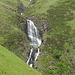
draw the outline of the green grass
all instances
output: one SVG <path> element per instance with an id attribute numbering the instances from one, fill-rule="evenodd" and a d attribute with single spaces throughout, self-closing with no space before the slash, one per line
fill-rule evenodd
<path id="1" fill-rule="evenodd" d="M 31 5 L 32 6 L 28 6 L 29 2 L 28 0 L 21 0 L 24 5 L 29 7 L 24 10 L 24 17 L 19 14 L 20 13 L 16 13 L 7 8 L 11 8 L 17 11 L 17 5 L 19 5 L 19 3 L 17 3 L 17 0 L 11 1 L 13 0 L 0 0 L 0 18 L 0 44 L 7 48 L 8 49 L 13 52 L 18 56 L 25 61 L 26 61 L 27 57 L 26 58 L 28 49 L 29 51 L 30 46 L 27 39 L 26 35 L 23 30 L 23 27 L 22 27 L 25 23 L 25 16 L 29 16 L 28 17 L 33 19 L 34 16 L 36 21 L 36 19 L 38 19 L 36 25 L 37 23 L 37 27 L 41 25 L 42 25 L 39 21 L 40 19 L 44 19 L 47 20 L 48 24 L 48 32 L 45 33 L 42 38 L 44 39 L 44 41 L 41 46 L 41 54 L 35 64 L 38 70 L 44 75 L 72 75 L 72 71 L 74 71 L 74 69 L 72 65 L 73 62 L 70 62 L 70 60 L 71 60 L 75 61 L 75 59 L 70 58 L 71 56 L 73 57 L 75 53 L 75 51 L 73 49 L 74 45 L 73 45 L 75 37 L 75 23 L 74 25 L 75 19 L 75 1 L 73 0 L 40 0 L 36 0 L 36 3 Z M 10 2 L 10 4 L 7 3 Z"/>
<path id="2" fill-rule="evenodd" d="M 18 8 L 16 7 L 17 3 L 17 0 L 12 0 L 14 1 L 10 0 L 0 0 L 0 4 L 4 5 L 5 6 L 10 7 L 14 9 Z"/>
<path id="3" fill-rule="evenodd" d="M 55 6 L 56 6 L 59 1 L 60 0 L 37 0 L 36 3 L 31 5 L 32 6 L 26 9 L 28 10 L 25 14 L 32 16 L 35 15 L 35 16 L 38 15 L 39 16 L 39 14 L 47 14 L 47 11 L 50 7 Z M 41 18 L 42 16 L 43 15 L 40 16 Z M 61 0 L 60 2 L 62 2 Z M 26 10 L 25 9 L 25 11 L 26 11 Z M 44 17 L 45 17 L 45 16 L 44 15 Z"/>
<path id="4" fill-rule="evenodd" d="M 21 0 L 24 6 L 28 6 L 29 5 L 30 1 L 26 0 Z"/>
<path id="5" fill-rule="evenodd" d="M 4 46 L 5 47 L 14 53 L 21 58 L 26 61 L 25 57 L 26 59 L 26 53 L 29 49 L 31 47 L 26 48 L 24 47 L 29 46 L 29 41 L 28 43 L 27 37 L 24 31 L 23 26 L 24 26 L 26 21 L 25 22 L 25 18 L 18 13 L 17 10 L 18 10 L 17 7 L 18 3 L 17 0 L 12 0 L 14 1 L 10 0 L 0 0 L 0 45 Z M 29 5 L 26 3 L 30 2 L 26 0 L 24 3 L 24 5 Z M 16 12 L 15 12 L 12 10 L 10 9 L 12 9 L 16 10 Z M 23 2 L 24 0 L 21 1 Z"/>
<path id="6" fill-rule="evenodd" d="M 16 10 L 17 8 L 17 4 L 18 6 L 17 2 L 18 4 L 17 0 L 0 0 L 0 4 L 5 6 L 8 7 L 12 8 Z M 27 0 L 21 0 L 21 2 L 25 5 L 23 6 L 27 6 L 29 3 L 29 1 Z"/>
<path id="7" fill-rule="evenodd" d="M 31 6 L 34 7 L 30 10 L 34 12 L 32 14 L 36 13 L 34 14 L 39 14 L 46 13 L 46 12 L 48 9 L 50 5 L 52 5 L 57 4 L 55 3 L 59 0 L 53 0 L 55 1 L 51 0 L 37 0 L 37 2 L 33 5 Z"/>
<path id="8" fill-rule="evenodd" d="M 42 51 L 42 55 L 39 56 L 39 60 L 36 62 L 36 66 L 37 66 L 39 71 L 44 75 L 47 75 L 45 74 L 50 75 L 50 74 L 53 75 L 72 75 L 72 71 L 74 71 L 74 70 L 73 66 L 75 65 L 71 66 L 72 64 L 72 62 L 70 62 L 70 56 L 74 56 L 74 54 L 72 55 L 70 54 L 75 53 L 74 48 L 73 50 L 73 45 L 72 45 L 75 41 L 74 42 L 75 36 L 75 23 L 74 25 L 75 19 L 75 11 L 74 6 L 75 8 L 75 2 L 74 0 L 70 1 L 71 0 L 65 0 L 61 1 L 57 0 L 51 4 L 51 0 L 47 1 L 46 0 L 42 1 L 43 0 L 39 0 L 34 4 L 33 4 L 31 8 L 28 9 L 31 11 L 27 11 L 32 14 L 31 16 L 39 14 L 38 15 L 39 19 L 41 16 L 43 20 L 44 18 L 49 22 L 48 31 L 48 33 L 47 31 L 43 37 L 44 41 L 45 42 L 41 45 Z M 74 63 L 75 61 L 75 59 L 71 59 L 73 60 Z M 40 69 L 39 67 L 40 65 Z"/>
<path id="9" fill-rule="evenodd" d="M 24 62 L 19 58 L 10 52 L 5 48 L 0 45 L 0 75 L 40 75 L 42 74 L 38 72 L 29 66 L 30 65 L 25 64 L 25 62 Z"/>

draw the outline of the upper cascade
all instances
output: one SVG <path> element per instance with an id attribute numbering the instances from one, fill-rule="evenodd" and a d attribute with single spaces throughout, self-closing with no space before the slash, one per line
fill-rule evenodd
<path id="1" fill-rule="evenodd" d="M 41 45 L 41 41 L 40 37 L 39 32 L 36 27 L 32 21 L 27 19 L 27 31 L 28 37 L 30 44 L 31 45 L 36 48 L 37 48 Z"/>

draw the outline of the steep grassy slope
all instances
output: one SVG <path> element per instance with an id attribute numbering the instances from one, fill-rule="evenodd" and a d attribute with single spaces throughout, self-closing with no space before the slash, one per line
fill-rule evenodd
<path id="1" fill-rule="evenodd" d="M 0 44 L 7 48 L 8 49 L 13 52 L 18 56 L 22 58 L 23 60 L 27 60 L 25 59 L 26 57 L 25 58 L 26 55 L 25 54 L 29 47 L 26 47 L 30 45 L 29 44 L 25 33 L 24 32 L 23 26 L 24 26 L 26 22 L 24 17 L 19 14 L 19 13 L 17 12 L 21 10 L 17 8 L 18 5 L 18 8 L 20 4 L 21 6 L 20 1 L 18 0 L 19 1 L 18 3 L 17 0 L 12 0 L 14 1 L 10 0 L 0 0 Z M 26 0 L 27 1 L 22 0 L 24 5 L 28 5 L 28 1 Z M 21 8 L 23 8 L 22 6 Z"/>
<path id="2" fill-rule="evenodd" d="M 0 45 L 0 75 L 42 75 L 40 73 L 36 71 L 32 68 L 31 68 L 26 64 L 24 63 L 26 62 L 24 62 L 19 58 L 10 52 L 6 49 Z"/>

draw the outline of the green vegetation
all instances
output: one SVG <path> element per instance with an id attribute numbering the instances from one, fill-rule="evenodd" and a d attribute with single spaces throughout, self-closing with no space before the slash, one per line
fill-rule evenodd
<path id="1" fill-rule="evenodd" d="M 31 68 L 26 64 L 24 63 L 26 62 L 24 62 L 19 58 L 10 52 L 6 49 L 4 47 L 0 46 L 0 75 L 40 75 L 42 74 L 36 71 L 32 68 Z"/>
<path id="2" fill-rule="evenodd" d="M 29 48 L 24 48 L 30 45 L 27 44 L 29 44 L 25 33 L 23 27 L 24 26 L 26 21 L 24 20 L 26 19 L 17 12 L 21 10 L 18 10 L 17 6 L 20 4 L 16 2 L 18 1 L 16 0 L 11 1 L 13 0 L 0 0 L 0 45 L 1 45 L 5 47 L 9 50 L 11 51 L 22 59 L 25 60 L 27 59 L 25 59 L 26 57 L 26 53 Z M 23 1 L 25 0 L 21 0 Z"/>
<path id="3" fill-rule="evenodd" d="M 0 5 L 8 7 L 15 9 L 17 9 L 16 4 L 17 6 L 17 0 L 12 0 L 14 1 L 10 0 L 0 0 Z"/>
<path id="4" fill-rule="evenodd" d="M 72 59 L 74 58 L 73 56 L 74 56 L 75 52 L 73 48 L 74 47 L 73 43 L 74 43 L 75 36 L 74 31 L 75 33 L 75 28 L 74 24 L 75 20 L 75 8 L 74 10 L 75 5 L 75 1 L 73 0 L 69 1 L 71 0 L 65 0 L 61 1 L 57 0 L 53 1 L 49 0 L 38 0 L 36 3 L 31 5 L 32 6 L 28 8 L 27 11 L 28 12 L 27 15 L 33 16 L 38 15 L 38 17 L 42 19 L 46 19 L 49 23 L 48 29 L 48 33 L 47 31 L 43 37 L 44 41 L 44 42 L 41 47 L 42 51 L 41 53 L 43 53 L 39 56 L 38 60 L 39 59 L 36 63 L 37 68 L 38 67 L 37 69 L 41 72 L 42 72 L 43 75 L 51 75 L 49 74 L 54 75 L 70 75 L 74 74 L 72 72 L 74 71 L 74 67 L 72 66 L 75 66 L 71 64 L 74 63 L 69 60 L 75 61 L 75 59 Z M 71 55 L 73 58 L 71 58 L 70 59 Z"/>
<path id="5" fill-rule="evenodd" d="M 40 25 L 43 25 L 39 21 L 40 20 L 46 20 L 48 23 L 48 31 L 44 33 L 43 37 L 41 38 L 44 40 L 40 48 L 41 48 L 41 56 L 40 54 L 37 62 L 36 60 L 35 67 L 37 67 L 36 71 L 37 70 L 39 71 L 44 75 L 73 75 L 75 68 L 74 64 L 75 60 L 74 56 L 75 54 L 75 23 L 74 25 L 75 19 L 75 1 L 73 0 L 41 0 L 37 0 L 36 1 L 33 5 L 31 1 L 30 5 L 28 0 L 18 0 L 19 1 L 17 4 L 17 0 L 4 0 L 0 0 L 0 34 L 0 44 L 5 47 L 18 56 L 23 60 L 26 61 L 27 52 L 29 51 L 30 46 L 25 33 L 23 27 L 24 26 L 26 22 L 25 20 L 25 16 L 27 16 L 33 20 L 33 21 L 38 19 L 38 21 L 36 24 L 39 25 L 36 27 L 40 27 Z M 21 13 L 21 10 L 18 9 L 17 6 L 21 8 L 19 9 L 22 9 L 24 13 L 22 17 L 19 13 Z M 24 10 L 25 9 L 22 7 L 26 7 L 26 6 L 28 7 Z M 5 73 L 5 72 L 6 71 L 2 72 Z M 15 65 L 14 67 L 16 67 Z M 43 27 L 42 28 L 43 30 Z"/>
<path id="6" fill-rule="evenodd" d="M 53 50 L 55 51 L 53 53 L 55 54 L 53 54 L 55 58 L 59 59 L 61 55 L 62 57 L 62 54 L 57 50 Z"/>
<path id="7" fill-rule="evenodd" d="M 25 13 L 29 15 L 35 15 L 36 16 L 37 15 L 45 13 L 46 15 L 47 11 L 51 5 L 54 5 L 57 4 L 57 3 L 59 0 L 37 0 L 36 3 L 31 5 L 31 7 L 27 8 L 28 11 L 27 11 L 28 13 Z M 34 0 L 33 0 L 34 1 Z M 26 11 L 26 10 L 25 11 Z M 29 13 L 29 14 L 28 13 Z"/>

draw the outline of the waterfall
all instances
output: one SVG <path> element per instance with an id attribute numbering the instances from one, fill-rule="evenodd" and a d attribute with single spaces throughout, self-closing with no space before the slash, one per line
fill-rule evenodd
<path id="1" fill-rule="evenodd" d="M 31 48 L 29 56 L 27 63 L 28 64 L 31 58 L 32 52 L 33 52 L 33 48 Z"/>
<path id="2" fill-rule="evenodd" d="M 31 20 L 27 20 L 27 31 L 28 37 L 30 44 L 36 48 L 38 48 L 41 44 L 41 40 L 39 34 L 39 32 L 32 21 Z"/>
<path id="3" fill-rule="evenodd" d="M 39 52 L 35 53 L 35 57 L 34 61 L 36 61 L 38 56 L 39 56 L 40 51 L 38 47 L 38 51 Z"/>
<path id="4" fill-rule="evenodd" d="M 36 27 L 32 21 L 27 19 L 27 33 L 28 39 L 30 43 L 30 45 L 31 45 L 35 48 L 31 48 L 29 54 L 28 61 L 27 59 L 27 64 L 31 65 L 30 66 L 30 67 L 34 67 L 34 63 L 37 59 L 38 55 L 39 57 L 40 49 L 38 48 L 41 44 L 41 41 L 38 29 Z M 38 50 L 33 49 L 36 48 Z"/>

